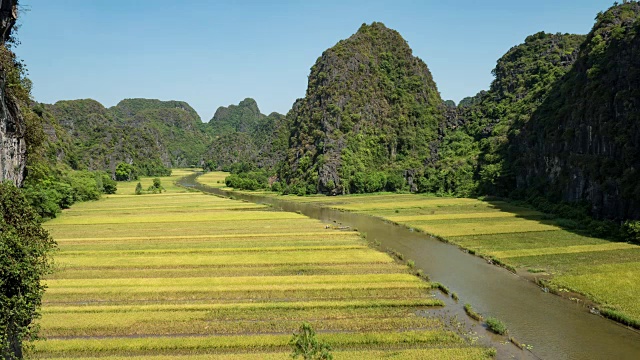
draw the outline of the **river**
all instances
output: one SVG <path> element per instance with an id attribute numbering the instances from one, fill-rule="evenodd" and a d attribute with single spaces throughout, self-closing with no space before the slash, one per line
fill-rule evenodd
<path id="1" fill-rule="evenodd" d="M 533 346 L 532 353 L 543 359 L 622 359 L 640 360 L 640 333 L 599 316 L 590 314 L 585 307 L 552 294 L 543 292 L 538 286 L 502 268 L 489 264 L 485 260 L 463 252 L 457 247 L 429 236 L 370 216 L 324 208 L 314 204 L 291 202 L 277 198 L 240 193 L 231 193 L 199 184 L 196 180 L 197 174 L 183 178 L 178 184 L 205 192 L 229 196 L 257 203 L 269 204 L 286 211 L 299 212 L 307 216 L 326 222 L 334 222 L 357 229 L 367 235 L 368 240 L 379 242 L 382 248 L 392 248 L 414 261 L 417 268 L 421 268 L 434 281 L 441 282 L 457 293 L 463 303 L 471 303 L 477 312 L 494 316 L 508 325 L 510 335 L 519 341 Z"/>

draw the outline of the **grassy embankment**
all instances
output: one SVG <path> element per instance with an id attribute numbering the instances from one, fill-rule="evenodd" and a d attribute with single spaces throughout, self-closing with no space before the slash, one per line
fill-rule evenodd
<path id="1" fill-rule="evenodd" d="M 344 232 L 328 229 L 320 222 L 295 213 L 275 212 L 264 206 L 186 191 L 170 183 L 187 172 L 174 171 L 174 176 L 161 179 L 167 193 L 133 196 L 136 183 L 120 184 L 118 193 L 98 201 L 78 204 L 45 225 L 61 246 L 55 260 L 61 269 L 48 279 L 41 321 L 42 333 L 48 340 L 36 343 L 37 356 L 44 358 L 89 358 L 94 357 L 148 359 L 190 358 L 245 359 L 287 359 L 290 352 L 288 344 L 291 334 L 304 321 L 310 322 L 321 338 L 333 346 L 336 359 L 388 358 L 393 359 L 482 359 L 490 357 L 493 350 L 473 345 L 448 328 L 442 319 L 417 316 L 416 310 L 442 305 L 429 292 L 429 284 L 412 275 L 387 255 L 369 248 L 356 232 Z M 143 187 L 150 186 L 151 179 L 142 179 Z"/>
<path id="2" fill-rule="evenodd" d="M 289 196 L 283 197 L 290 201 L 313 202 L 341 210 L 357 212 L 383 218 L 428 233 L 455 244 L 521 273 L 548 279 L 548 285 L 552 290 L 561 293 L 566 290 L 583 294 L 600 305 L 605 312 L 613 310 L 609 317 L 621 316 L 617 320 L 640 328 L 640 282 L 637 277 L 640 272 L 640 246 L 594 238 L 563 230 L 556 221 L 539 212 L 516 206 L 503 201 L 485 201 L 463 198 L 445 198 L 413 194 L 371 194 L 333 197 L 319 196 L 303 197 Z M 208 177 L 200 177 L 199 182 L 208 183 Z"/>

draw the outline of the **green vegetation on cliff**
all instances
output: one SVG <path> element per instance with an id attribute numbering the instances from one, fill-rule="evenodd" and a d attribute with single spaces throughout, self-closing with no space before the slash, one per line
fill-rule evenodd
<path id="1" fill-rule="evenodd" d="M 514 134 L 511 160 L 519 189 L 545 195 L 554 201 L 565 201 L 573 203 L 585 202 L 591 214 L 599 218 L 620 219 L 640 219 L 640 106 L 638 102 L 640 98 L 640 4 L 634 1 L 615 6 L 597 16 L 596 23 L 581 48 L 578 58 L 570 72 L 560 81 L 555 84 L 549 95 L 529 120 L 522 127 L 522 131 Z"/>
<path id="2" fill-rule="evenodd" d="M 300 194 L 321 192 L 335 194 L 378 191 L 385 189 L 417 189 L 416 175 L 422 173 L 427 166 L 434 161 L 438 138 L 438 131 L 444 123 L 444 105 L 429 70 L 423 61 L 413 55 L 406 41 L 396 31 L 386 28 L 382 23 L 362 24 L 356 34 L 325 51 L 311 69 L 306 97 L 297 101 L 288 116 L 291 122 L 290 144 L 286 159 L 280 171 L 280 177 L 286 184 L 285 191 Z"/>
<path id="3" fill-rule="evenodd" d="M 60 101 L 53 105 L 44 105 L 42 112 L 49 117 L 58 135 L 62 129 L 73 141 L 68 151 L 57 151 L 56 157 L 75 169 L 104 170 L 114 173 L 117 164 L 122 162 L 132 164 L 137 168 L 139 174 L 152 176 L 168 174 L 168 168 L 195 165 L 199 163 L 209 141 L 209 137 L 204 132 L 198 115 L 187 103 L 176 101 L 164 101 L 144 99 L 125 99 L 114 107 L 107 109 L 96 101 L 89 99 L 83 100 Z M 55 142 L 54 138 L 50 135 L 50 142 Z"/>
<path id="4" fill-rule="evenodd" d="M 493 73 L 495 78 L 489 90 L 461 101 L 457 114 L 453 115 L 461 125 L 448 128 L 440 150 L 440 161 L 430 171 L 425 191 L 451 193 L 460 195 L 483 194 L 506 195 L 515 187 L 508 157 L 509 137 L 518 131 L 541 103 L 545 100 L 554 84 L 568 71 L 575 60 L 578 48 L 585 37 L 580 35 L 562 34 L 549 34 L 541 32 L 526 38 L 524 43 L 512 48 L 498 61 Z"/>
<path id="5" fill-rule="evenodd" d="M 261 113 L 255 100 L 247 97 L 237 105 L 231 105 L 227 107 L 219 107 L 213 117 L 205 127 L 206 131 L 212 136 L 213 140 L 212 144 L 204 156 L 205 161 L 212 170 L 217 169 L 231 170 L 232 165 L 243 163 L 249 165 L 250 169 L 261 168 L 272 171 L 278 163 L 284 159 L 284 154 L 287 148 L 288 125 L 284 116 L 275 112 L 267 115 Z"/>

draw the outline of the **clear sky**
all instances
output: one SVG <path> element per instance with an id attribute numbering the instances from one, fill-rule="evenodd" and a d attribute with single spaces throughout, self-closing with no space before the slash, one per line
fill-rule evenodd
<path id="1" fill-rule="evenodd" d="M 194 107 L 206 123 L 218 107 L 236 103 L 247 97 L 255 98 L 263 113 L 277 112 L 286 113 L 296 99 L 304 96 L 309 69 L 324 50 L 355 33 L 361 24 L 379 21 L 400 32 L 418 56 L 429 66 L 443 98 L 458 101 L 488 87 L 493 78 L 491 72 L 496 62 L 509 48 L 522 42 L 529 35 L 539 31 L 586 34 L 593 25 L 596 14 L 612 5 L 611 0 L 547 0 L 525 1 L 516 0 L 454 1 L 409 0 L 379 1 L 375 0 L 271 1 L 168 0 L 21 0 L 22 8 L 18 37 L 22 44 L 15 51 L 28 66 L 35 100 L 48 103 L 67 99 L 94 98 L 108 107 L 125 98 L 139 97 L 186 101 Z"/>

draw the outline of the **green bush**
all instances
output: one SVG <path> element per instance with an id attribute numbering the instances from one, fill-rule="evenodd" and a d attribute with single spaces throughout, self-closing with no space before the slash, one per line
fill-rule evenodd
<path id="1" fill-rule="evenodd" d="M 75 171 L 67 174 L 64 179 L 67 183 L 71 185 L 74 202 L 93 200 L 98 200 L 101 196 L 102 188 L 98 186 L 98 182 L 96 181 L 96 177 L 94 173 L 87 171 Z"/>
<path id="2" fill-rule="evenodd" d="M 406 183 L 406 180 L 402 175 L 395 173 L 388 176 L 387 175 L 386 190 L 391 191 L 399 191 L 403 189 Z"/>
<path id="3" fill-rule="evenodd" d="M 623 232 L 625 236 L 626 240 L 640 245 L 640 220 L 628 220 L 623 225 Z"/>
<path id="4" fill-rule="evenodd" d="M 103 174 L 99 176 L 102 184 L 102 192 L 106 194 L 115 194 L 117 191 L 117 182 L 111 178 L 108 174 Z"/>
<path id="5" fill-rule="evenodd" d="M 56 243 L 40 225 L 38 217 L 21 191 L 11 184 L 7 183 L 0 183 L 0 258 L 0 273 L 2 277 L 0 284 L 0 357 L 7 359 L 22 359 L 23 341 L 35 340 L 37 335 L 38 327 L 31 322 L 38 317 L 45 286 L 40 279 L 52 270 L 51 252 L 56 248 Z"/>
<path id="6" fill-rule="evenodd" d="M 100 198 L 103 193 L 112 194 L 117 191 L 117 183 L 110 178 L 108 174 L 100 172 L 80 171 L 71 171 L 57 177 L 47 176 L 38 179 L 28 178 L 22 190 L 22 192 L 38 215 L 44 218 L 55 218 L 61 210 L 68 208 L 76 202 L 81 201 L 96 200 Z"/>
<path id="7" fill-rule="evenodd" d="M 491 318 L 487 318 L 486 322 L 488 329 L 497 334 L 502 335 L 506 334 L 507 330 L 506 325 L 502 322 L 496 318 L 490 317 Z"/>
<path id="8" fill-rule="evenodd" d="M 128 181 L 137 180 L 138 176 L 135 168 L 131 164 L 121 162 L 121 163 L 117 164 L 115 172 L 115 177 L 117 181 Z"/>
<path id="9" fill-rule="evenodd" d="M 271 191 L 277 192 L 281 192 L 283 189 L 282 184 L 279 182 L 274 182 L 271 186 Z"/>
<path id="10" fill-rule="evenodd" d="M 251 190 L 270 189 L 269 182 L 269 177 L 267 173 L 263 170 L 255 170 L 257 171 L 239 172 L 233 173 L 225 178 L 225 184 L 229 187 L 246 190 Z"/>
<path id="11" fill-rule="evenodd" d="M 301 357 L 305 360 L 331 360 L 334 358 L 331 354 L 331 347 L 327 344 L 316 339 L 316 335 L 311 325 L 305 322 L 301 326 L 299 330 L 295 332 L 289 342 L 292 349 L 291 357 L 294 359 Z"/>
<path id="12" fill-rule="evenodd" d="M 147 191 L 153 194 L 163 193 L 161 192 L 165 190 L 161 183 L 161 179 L 159 178 L 154 178 L 153 181 L 152 185 L 147 189 Z M 137 186 L 136 189 L 137 191 Z"/>

